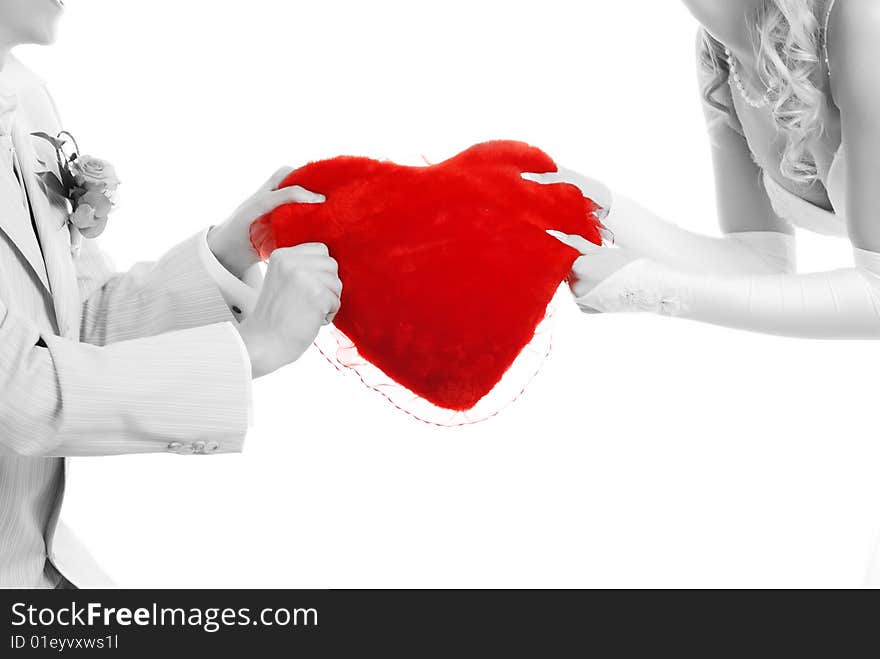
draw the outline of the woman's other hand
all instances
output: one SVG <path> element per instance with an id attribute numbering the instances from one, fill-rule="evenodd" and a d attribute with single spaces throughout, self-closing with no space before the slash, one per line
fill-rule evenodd
<path id="1" fill-rule="evenodd" d="M 584 312 L 596 314 L 596 310 L 585 303 L 585 299 L 598 285 L 607 280 L 626 266 L 637 260 L 638 256 L 626 249 L 615 247 L 600 247 L 577 235 L 569 235 L 551 230 L 547 233 L 566 245 L 579 251 L 583 255 L 575 261 L 568 281 L 573 294 L 578 305 Z"/>
<path id="2" fill-rule="evenodd" d="M 280 206 L 293 203 L 324 203 L 324 196 L 307 190 L 298 186 L 294 186 L 277 189 L 294 168 L 286 167 L 280 169 L 252 196 L 243 203 L 226 221 L 210 230 L 207 237 L 208 245 L 214 255 L 221 264 L 234 275 L 241 278 L 248 269 L 259 261 L 259 256 L 251 244 L 249 231 L 252 223 Z"/>

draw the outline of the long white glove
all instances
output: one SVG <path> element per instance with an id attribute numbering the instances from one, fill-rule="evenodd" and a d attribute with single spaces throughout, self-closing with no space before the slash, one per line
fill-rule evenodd
<path id="1" fill-rule="evenodd" d="M 880 339 L 880 254 L 855 249 L 855 268 L 822 273 L 795 275 L 790 274 L 725 276 L 688 273 L 649 259 L 637 259 L 610 276 L 577 301 L 582 308 L 606 312 L 651 312 L 740 329 L 785 336 L 821 339 Z"/>
<path id="2" fill-rule="evenodd" d="M 705 236 L 689 231 L 663 219 L 624 195 L 613 193 L 613 201 L 609 212 L 603 222 L 613 235 L 616 244 L 637 254 L 682 270 L 723 275 L 746 274 L 770 274 L 795 271 L 795 239 L 793 235 L 772 231 L 739 232 L 720 237 Z"/>
<path id="3" fill-rule="evenodd" d="M 566 183 L 578 187 L 584 195 L 609 211 L 602 219 L 603 224 L 613 235 L 615 244 L 633 253 L 686 271 L 721 274 L 767 274 L 795 271 L 795 240 L 793 235 L 772 231 L 731 233 L 724 237 L 712 237 L 691 232 L 665 220 L 636 202 L 599 182 L 585 177 L 572 170 L 561 168 L 556 172 L 543 174 L 524 174 L 522 178 L 543 184 Z"/>
<path id="4" fill-rule="evenodd" d="M 600 188 L 577 173 L 561 169 L 557 174 L 524 174 L 525 178 L 544 184 L 563 182 L 578 185 L 585 195 L 610 208 L 610 212 L 603 220 L 624 252 L 638 257 L 600 282 L 576 301 L 584 310 L 606 312 L 650 312 L 763 333 L 806 338 L 833 339 L 880 339 L 880 254 L 855 248 L 855 267 L 831 272 L 797 275 L 794 271 L 794 237 L 780 232 L 754 232 L 731 234 L 721 239 L 698 235 L 665 221 L 629 198 Z M 612 249 L 590 247 L 580 267 L 589 273 L 591 260 L 614 262 Z"/>

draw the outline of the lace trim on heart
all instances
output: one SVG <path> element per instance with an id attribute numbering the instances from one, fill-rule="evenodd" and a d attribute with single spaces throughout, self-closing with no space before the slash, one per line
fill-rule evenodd
<path id="1" fill-rule="evenodd" d="M 552 316 L 559 295 L 569 295 L 567 286 L 562 286 L 548 307 L 544 319 L 537 327 L 532 341 L 525 347 L 498 384 L 474 407 L 466 411 L 455 411 L 438 407 L 395 381 L 376 366 L 362 357 L 353 342 L 343 333 L 333 326 L 325 327 L 318 336 L 315 345 L 324 357 L 342 373 L 353 373 L 368 387 L 381 395 L 400 410 L 425 423 L 445 427 L 463 426 L 485 421 L 497 415 L 523 395 L 526 389 L 539 372 L 544 362 L 552 350 Z"/>

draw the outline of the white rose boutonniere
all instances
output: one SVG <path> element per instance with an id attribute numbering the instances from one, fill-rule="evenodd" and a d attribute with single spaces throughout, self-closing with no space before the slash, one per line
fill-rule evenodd
<path id="1" fill-rule="evenodd" d="M 71 248 L 74 255 L 78 255 L 83 239 L 92 239 L 103 233 L 110 215 L 118 205 L 118 190 L 120 183 L 114 168 L 109 162 L 89 155 L 80 155 L 76 141 L 68 132 L 62 132 L 56 138 L 44 133 L 33 133 L 33 136 L 49 142 L 55 149 L 58 169 L 57 173 L 50 168 L 37 174 L 44 189 L 53 202 L 63 204 L 68 210 L 67 224 L 71 234 Z M 40 161 L 41 166 L 49 168 L 47 163 Z"/>

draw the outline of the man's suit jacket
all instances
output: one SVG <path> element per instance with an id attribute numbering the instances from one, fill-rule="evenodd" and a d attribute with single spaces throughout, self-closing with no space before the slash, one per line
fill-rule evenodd
<path id="1" fill-rule="evenodd" d="M 240 451 L 249 424 L 250 364 L 237 331 L 228 293 L 222 293 L 215 274 L 206 265 L 205 231 L 184 242 L 155 263 L 140 263 L 124 274 L 115 273 L 93 240 L 85 240 L 79 256 L 73 257 L 65 209 L 50 202 L 37 181 L 36 172 L 55 160 L 52 146 L 30 135 L 39 130 L 55 136 L 63 129 L 45 85 L 11 56 L 7 65 L 23 80 L 15 122 L 15 142 L 36 228 L 21 203 L 21 188 L 13 171 L 0 171 L 0 463 L 6 460 L 7 485 L 17 479 L 22 492 L 1 492 L 8 514 L 32 515 L 27 473 L 53 463 L 49 458 L 164 452 L 189 455 Z M 45 535 L 46 554 L 63 574 L 80 587 L 107 585 L 98 571 L 84 572 L 90 561 L 58 521 L 64 481 L 60 482 Z M 259 275 L 252 271 L 250 284 L 259 286 Z M 0 542 L 16 542 L 16 537 L 0 537 Z"/>

